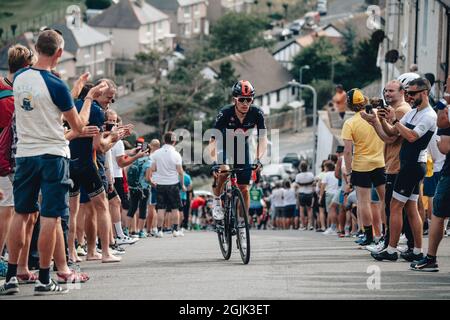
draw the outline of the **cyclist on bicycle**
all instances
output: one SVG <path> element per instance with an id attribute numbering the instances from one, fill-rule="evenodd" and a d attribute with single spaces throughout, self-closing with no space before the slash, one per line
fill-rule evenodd
<path id="1" fill-rule="evenodd" d="M 257 171 L 261 168 L 260 160 L 265 153 L 267 146 L 266 126 L 263 111 L 257 106 L 252 104 L 255 93 L 254 88 L 250 82 L 245 80 L 241 80 L 234 84 L 232 88 L 233 104 L 223 107 L 217 116 L 214 128 L 220 131 L 222 135 L 222 139 L 211 138 L 209 145 L 211 159 L 213 160 L 212 173 L 217 180 L 217 187 L 212 189 L 215 196 L 212 213 L 215 220 L 221 220 L 225 217 L 220 197 L 227 174 L 218 174 L 219 170 L 229 170 L 228 164 L 234 165 L 234 168 L 242 168 L 243 170 L 237 172 L 237 180 L 238 186 L 242 193 L 246 207 L 249 208 L 250 201 L 248 187 L 251 178 L 252 168 L 251 164 L 248 139 L 255 127 L 258 131 L 258 144 L 254 163 L 258 165 Z"/>

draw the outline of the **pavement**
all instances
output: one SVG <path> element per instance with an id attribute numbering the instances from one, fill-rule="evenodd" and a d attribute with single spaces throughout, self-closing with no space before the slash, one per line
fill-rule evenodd
<path id="1" fill-rule="evenodd" d="M 283 230 L 251 230 L 251 259 L 249 265 L 243 265 L 235 246 L 230 260 L 226 261 L 222 258 L 215 233 L 210 231 L 198 231 L 186 232 L 184 238 L 174 238 L 169 235 L 162 239 L 148 238 L 128 247 L 121 263 L 113 264 L 103 264 L 96 262 L 81 262 L 82 270 L 90 274 L 91 280 L 72 289 L 68 294 L 49 297 L 33 297 L 33 285 L 21 285 L 19 295 L 0 298 L 16 300 L 23 299 L 53 299 L 76 300 L 121 299 L 140 300 L 144 299 L 173 300 L 258 300 L 338 299 L 342 300 L 393 299 L 450 299 L 450 238 L 444 238 L 439 250 L 438 261 L 441 270 L 436 273 L 423 273 L 408 270 L 409 263 L 401 261 L 393 262 L 377 262 L 370 257 L 368 251 L 357 248 L 353 238 L 339 239 L 335 236 L 327 236 L 313 231 Z"/>

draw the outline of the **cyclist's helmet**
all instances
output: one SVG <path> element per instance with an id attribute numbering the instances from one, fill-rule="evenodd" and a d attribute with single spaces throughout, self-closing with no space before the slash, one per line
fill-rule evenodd
<path id="1" fill-rule="evenodd" d="M 420 75 L 416 73 L 411 72 L 407 73 L 403 73 L 396 79 L 402 83 L 403 88 L 407 88 L 409 84 L 411 81 L 420 77 Z"/>
<path id="2" fill-rule="evenodd" d="M 240 80 L 233 85 L 232 90 L 232 96 L 235 97 L 243 96 L 244 97 L 254 97 L 255 93 L 255 90 L 253 86 L 249 81 L 245 80 Z"/>

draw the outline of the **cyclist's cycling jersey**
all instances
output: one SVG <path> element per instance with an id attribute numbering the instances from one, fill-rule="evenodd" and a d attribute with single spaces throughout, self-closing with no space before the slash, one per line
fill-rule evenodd
<path id="1" fill-rule="evenodd" d="M 235 105 L 227 105 L 221 109 L 216 119 L 214 127 L 222 133 L 222 139 L 218 139 L 218 163 L 239 164 L 250 164 L 248 137 L 251 135 L 254 128 L 258 129 L 258 136 L 266 136 L 266 126 L 263 112 L 257 105 L 251 105 L 242 123 L 236 115 L 235 109 Z"/>
<path id="2" fill-rule="evenodd" d="M 414 109 L 405 114 L 401 119 L 400 122 L 408 128 L 415 131 L 419 137 L 416 141 L 410 142 L 406 139 L 403 140 L 400 152 L 400 163 L 404 165 L 407 163 L 426 163 L 427 157 L 427 147 L 436 129 L 437 113 L 429 106 L 421 110 Z"/>

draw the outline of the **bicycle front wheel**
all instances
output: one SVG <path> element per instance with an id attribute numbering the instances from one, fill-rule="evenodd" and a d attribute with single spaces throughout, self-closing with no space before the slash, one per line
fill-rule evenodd
<path id="1" fill-rule="evenodd" d="M 243 197 L 241 192 L 237 187 L 233 190 L 232 213 L 234 220 L 234 227 L 236 231 L 237 242 L 237 246 L 239 250 L 241 258 L 244 264 L 248 264 L 250 260 L 250 236 L 248 218 L 248 212 L 244 202 Z"/>
<path id="2" fill-rule="evenodd" d="M 229 219 L 229 215 L 225 214 L 224 220 L 222 225 L 220 225 L 216 226 L 218 237 L 220 249 L 225 260 L 229 260 L 232 252 L 232 237 L 230 224 Z"/>

